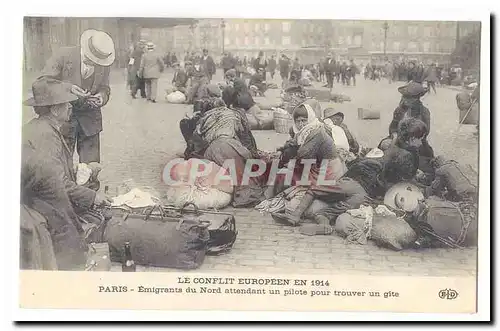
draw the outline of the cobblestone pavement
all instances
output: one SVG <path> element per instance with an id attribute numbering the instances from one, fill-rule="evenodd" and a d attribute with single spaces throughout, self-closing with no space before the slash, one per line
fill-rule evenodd
<path id="1" fill-rule="evenodd" d="M 476 249 L 451 250 L 441 249 L 395 252 L 377 247 L 370 243 L 366 245 L 346 245 L 342 238 L 334 235 L 310 237 L 300 235 L 297 229 L 275 224 L 270 216 L 259 214 L 256 210 L 240 209 L 228 209 L 235 214 L 239 235 L 233 250 L 224 256 L 208 257 L 199 272 L 235 271 L 324 273 L 359 273 L 363 274 L 455 276 L 476 275 Z M 133 179 L 139 186 L 151 186 L 161 194 L 165 193 L 161 178 L 162 168 L 170 159 L 183 152 L 185 145 L 178 126 L 179 120 L 192 111 L 189 106 L 166 104 L 164 90 L 170 86 L 171 73 L 167 73 L 160 81 L 158 104 L 152 104 L 140 99 L 133 100 L 128 93 L 123 72 L 115 72 L 112 78 L 112 98 L 103 110 L 104 130 L 101 135 L 103 169 L 101 179 L 103 185 L 109 185 L 111 194 L 122 181 Z M 357 87 L 334 86 L 334 90 L 352 97 L 352 102 L 330 105 L 345 113 L 345 121 L 362 145 L 373 147 L 386 135 L 390 119 L 400 97 L 397 87 L 403 83 L 395 83 L 364 81 L 359 75 Z M 477 181 L 478 144 L 473 125 L 458 127 L 458 111 L 455 100 L 457 91 L 440 87 L 436 95 L 426 95 L 422 100 L 432 112 L 430 142 L 436 153 L 457 160 L 464 164 L 469 176 Z M 286 134 L 278 134 L 273 131 L 254 131 L 260 149 L 273 150 L 284 143 L 288 138 Z M 381 112 L 381 120 L 362 121 L 357 119 L 357 107 L 376 109 Z M 32 111 L 25 107 L 23 111 L 25 122 L 32 116 Z M 168 271 L 168 269 L 138 267 L 142 271 Z M 279 97 L 279 90 L 269 90 L 269 98 Z M 221 73 L 213 81 L 221 81 Z M 112 270 L 121 270 L 117 264 Z"/>

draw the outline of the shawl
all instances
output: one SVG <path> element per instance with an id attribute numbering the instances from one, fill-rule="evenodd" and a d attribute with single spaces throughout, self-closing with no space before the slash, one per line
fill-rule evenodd
<path id="1" fill-rule="evenodd" d="M 200 119 L 195 132 L 208 144 L 221 137 L 233 138 L 238 139 L 237 132 L 242 130 L 239 118 L 235 112 L 225 107 L 219 107 L 206 111 Z"/>
<path id="2" fill-rule="evenodd" d="M 301 146 L 311 134 L 317 132 L 318 129 L 324 125 L 318 120 L 314 111 L 311 106 L 307 104 L 303 104 L 303 105 L 307 111 L 307 120 L 308 122 L 305 127 L 299 130 L 294 122 L 293 127 L 293 131 L 298 145 Z"/>

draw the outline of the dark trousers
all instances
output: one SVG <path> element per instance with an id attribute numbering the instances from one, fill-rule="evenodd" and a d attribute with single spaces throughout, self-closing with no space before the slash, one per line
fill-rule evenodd
<path id="1" fill-rule="evenodd" d="M 326 72 L 327 85 L 330 89 L 331 88 L 333 87 L 334 77 L 332 72 Z"/>
<path id="2" fill-rule="evenodd" d="M 140 78 L 136 76 L 131 87 L 131 95 L 135 97 L 137 93 L 138 90 L 140 90 L 140 94 L 142 98 L 146 98 L 145 79 L 141 78 Z"/>
<path id="3" fill-rule="evenodd" d="M 90 136 L 86 136 L 83 131 L 76 118 L 72 117 L 69 122 L 68 129 L 64 134 L 68 146 L 70 151 L 74 152 L 76 145 L 76 150 L 79 156 L 79 163 L 84 163 L 88 164 L 92 162 L 96 162 L 100 163 L 100 133 Z"/>

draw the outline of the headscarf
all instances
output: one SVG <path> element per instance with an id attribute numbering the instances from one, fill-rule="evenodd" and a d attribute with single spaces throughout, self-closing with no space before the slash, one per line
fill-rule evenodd
<path id="1" fill-rule="evenodd" d="M 293 130 L 298 146 L 302 145 L 307 138 L 311 132 L 319 128 L 323 125 L 318 119 L 315 114 L 311 106 L 307 104 L 303 104 L 295 108 L 294 113 L 304 111 L 300 108 L 304 107 L 307 112 L 307 124 L 303 128 L 299 130 L 296 125 L 294 120 Z"/>

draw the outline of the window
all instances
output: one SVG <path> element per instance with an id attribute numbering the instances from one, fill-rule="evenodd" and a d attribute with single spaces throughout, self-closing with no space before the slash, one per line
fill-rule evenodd
<path id="1" fill-rule="evenodd" d="M 433 29 L 430 27 L 425 27 L 424 30 L 424 36 L 427 37 L 432 37 L 433 35 Z"/>
<path id="2" fill-rule="evenodd" d="M 255 32 L 259 32 L 260 28 L 260 24 L 259 23 L 255 23 L 254 29 L 255 27 Z"/>
<path id="3" fill-rule="evenodd" d="M 259 45 L 260 43 L 260 39 L 257 35 L 255 38 L 255 45 Z"/>
<path id="4" fill-rule="evenodd" d="M 379 50 L 383 50 L 384 48 L 384 43 L 382 40 L 379 44 Z"/>
<path id="5" fill-rule="evenodd" d="M 351 36 L 347 36 L 346 38 L 346 42 L 349 47 L 352 43 L 352 39 Z"/>
<path id="6" fill-rule="evenodd" d="M 282 45 L 290 45 L 291 43 L 291 38 L 288 36 L 284 36 L 282 39 Z"/>
<path id="7" fill-rule="evenodd" d="M 244 30 L 245 32 L 249 32 L 249 23 L 245 22 L 247 23 L 244 23 Z"/>
<path id="8" fill-rule="evenodd" d="M 291 26 L 290 22 L 282 22 L 282 28 L 283 32 L 289 32 L 291 28 Z"/>
<path id="9" fill-rule="evenodd" d="M 235 31 L 239 31 L 239 24 L 237 23 L 235 24 L 234 25 L 234 29 Z"/>
<path id="10" fill-rule="evenodd" d="M 265 45 L 270 45 L 270 41 L 269 37 L 265 37 L 264 40 Z"/>
<path id="11" fill-rule="evenodd" d="M 247 36 L 245 36 L 244 41 L 245 46 L 248 46 L 249 44 L 249 37 Z"/>
<path id="12" fill-rule="evenodd" d="M 416 26 L 408 26 L 408 34 L 411 36 L 416 36 L 418 33 L 418 27 Z"/>
<path id="13" fill-rule="evenodd" d="M 343 37 L 339 37 L 338 42 L 338 44 L 342 45 L 344 42 L 344 38 Z"/>
<path id="14" fill-rule="evenodd" d="M 409 41 L 408 46 L 409 51 L 413 51 L 412 52 L 418 51 L 418 45 L 414 42 L 410 42 Z"/>
<path id="15" fill-rule="evenodd" d="M 397 52 L 400 51 L 400 42 L 393 42 L 392 49 Z"/>
<path id="16" fill-rule="evenodd" d="M 238 37 L 236 37 L 235 40 L 235 44 L 238 45 L 240 44 L 240 41 Z"/>
<path id="17" fill-rule="evenodd" d="M 270 24 L 269 23 L 265 23 L 265 30 L 267 33 L 270 29 Z"/>
<path id="18" fill-rule="evenodd" d="M 356 35 L 354 38 L 354 44 L 357 46 L 361 46 L 362 44 L 362 36 L 360 35 Z"/>
<path id="19" fill-rule="evenodd" d="M 430 49 L 430 42 L 424 42 L 423 45 L 423 50 L 424 52 L 428 52 L 432 51 Z"/>
<path id="20" fill-rule="evenodd" d="M 224 43 L 225 45 L 229 45 L 230 43 L 230 38 L 225 38 Z"/>
<path id="21" fill-rule="evenodd" d="M 434 46 L 435 51 L 437 52 L 441 52 L 441 47 L 440 43 L 436 43 Z"/>

